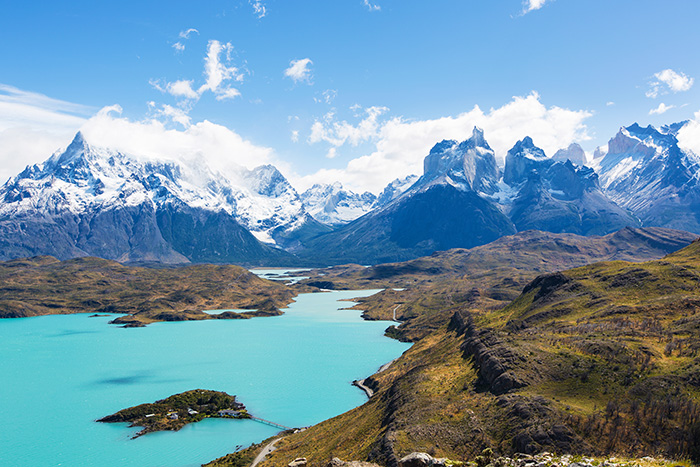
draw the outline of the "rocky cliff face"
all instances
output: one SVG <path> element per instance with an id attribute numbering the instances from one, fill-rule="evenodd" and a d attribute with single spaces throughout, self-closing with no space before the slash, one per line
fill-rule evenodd
<path id="1" fill-rule="evenodd" d="M 519 231 L 533 229 L 548 231 L 557 233 L 564 232 L 588 235 L 603 235 L 627 226 L 638 226 L 639 222 L 632 216 L 609 199 L 602 191 L 596 174 L 592 169 L 575 165 L 569 160 L 562 162 L 547 158 L 543 151 L 535 146 L 530 138 L 525 138 L 514 146 L 507 154 L 503 181 L 517 194 L 509 205 L 505 203 L 509 216 Z"/>

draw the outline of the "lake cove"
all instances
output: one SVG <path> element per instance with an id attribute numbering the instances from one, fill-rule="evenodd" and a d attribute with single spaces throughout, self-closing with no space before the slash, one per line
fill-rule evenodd
<path id="1" fill-rule="evenodd" d="M 94 421 L 122 409 L 197 388 L 210 389 L 235 394 L 251 414 L 290 427 L 310 426 L 366 402 L 366 395 L 350 382 L 371 375 L 383 364 L 399 356 L 409 345 L 382 336 L 387 322 L 362 321 L 358 310 L 340 310 L 354 304 L 340 300 L 371 295 L 377 290 L 301 294 L 282 316 L 252 319 L 155 323 L 146 327 L 125 329 L 107 324 L 114 316 L 90 317 L 86 314 L 0 320 L 0 371 L 3 381 L 0 390 L 2 424 L 0 430 L 0 465 L 27 466 L 80 465 L 120 466 L 195 466 L 274 435 L 279 430 L 252 420 L 206 419 L 175 432 L 158 432 L 131 439 L 140 430 L 124 424 L 102 424 Z"/>

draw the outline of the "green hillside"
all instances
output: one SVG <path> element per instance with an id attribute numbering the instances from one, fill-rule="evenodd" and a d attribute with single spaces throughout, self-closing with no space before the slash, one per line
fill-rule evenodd
<path id="1" fill-rule="evenodd" d="M 416 344 L 387 370 L 371 377 L 368 382 L 376 393 L 365 405 L 277 442 L 276 449 L 260 466 L 283 466 L 296 457 L 306 457 L 311 465 L 325 465 L 330 458 L 369 460 L 392 467 L 405 454 L 417 451 L 461 461 L 473 460 L 488 446 L 498 455 L 549 452 L 582 455 L 655 456 L 700 461 L 700 243 L 695 243 L 660 260 L 639 263 L 609 261 L 536 277 L 506 307 L 483 309 L 478 301 L 452 295 L 452 303 L 438 305 L 446 289 L 463 282 L 463 290 L 471 290 L 470 275 L 434 283 L 435 319 L 449 309 L 449 319 L 414 340 Z"/>

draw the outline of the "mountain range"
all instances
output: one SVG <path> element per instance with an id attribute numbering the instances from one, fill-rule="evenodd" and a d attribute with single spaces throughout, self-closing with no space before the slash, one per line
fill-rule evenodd
<path id="1" fill-rule="evenodd" d="M 443 140 L 434 146 L 424 160 L 423 176 L 393 180 L 378 197 L 368 192 L 357 195 L 340 184 L 315 185 L 300 195 L 272 164 L 250 169 L 241 168 L 225 175 L 208 167 L 204 161 L 159 160 L 93 146 L 79 132 L 66 150 L 57 152 L 42 164 L 30 166 L 0 188 L 0 260 L 44 254 L 63 259 L 89 255 L 126 262 L 186 263 L 201 262 L 280 265 L 357 263 L 370 264 L 411 259 L 445 249 L 483 245 L 504 236 L 529 229 L 585 235 L 603 235 L 625 227 L 654 226 L 700 232 L 699 156 L 679 146 L 677 135 L 684 122 L 658 128 L 633 125 L 621 129 L 588 165 L 584 151 L 575 143 L 549 157 L 528 136 L 519 141 L 508 152 L 501 168 L 482 131 L 476 127 L 466 141 Z"/>

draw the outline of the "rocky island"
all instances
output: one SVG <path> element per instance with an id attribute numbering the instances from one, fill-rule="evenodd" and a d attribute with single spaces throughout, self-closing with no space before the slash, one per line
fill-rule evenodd
<path id="1" fill-rule="evenodd" d="M 98 422 L 113 423 L 130 422 L 132 427 L 139 426 L 144 427 L 133 438 L 152 432 L 169 430 L 176 431 L 188 424 L 200 421 L 205 418 L 250 418 L 244 404 L 236 401 L 236 397 L 224 392 L 200 389 L 196 389 L 174 395 L 156 402 L 143 404 L 125 409 L 97 420 Z"/>

